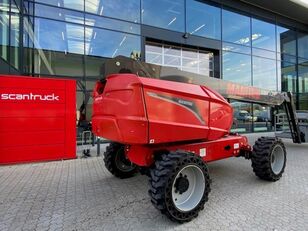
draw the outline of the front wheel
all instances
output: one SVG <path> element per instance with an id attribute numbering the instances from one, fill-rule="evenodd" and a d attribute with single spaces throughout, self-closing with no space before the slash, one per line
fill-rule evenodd
<path id="1" fill-rule="evenodd" d="M 252 158 L 251 158 L 253 170 L 258 177 L 264 180 L 271 181 L 276 181 L 280 179 L 284 171 L 286 164 L 286 150 L 284 145 L 280 139 L 268 137 L 262 137 L 258 139 L 253 147 Z"/>
<path id="2" fill-rule="evenodd" d="M 105 166 L 108 170 L 111 173 L 115 176 L 122 179 L 124 178 L 128 178 L 134 176 L 138 170 L 137 166 L 134 164 L 126 157 L 124 147 L 125 149 L 125 145 L 118 143 L 110 143 L 109 146 L 108 145 L 104 154 L 104 160 Z"/>
<path id="3" fill-rule="evenodd" d="M 205 202 L 208 200 L 208 195 L 210 191 L 210 180 L 207 166 L 200 157 L 188 152 L 180 151 L 172 152 L 167 154 L 163 154 L 160 159 L 155 162 L 155 167 L 150 170 L 150 188 L 149 192 L 153 205 L 170 219 L 181 223 L 189 221 L 198 216 L 199 211 L 203 210 Z"/>

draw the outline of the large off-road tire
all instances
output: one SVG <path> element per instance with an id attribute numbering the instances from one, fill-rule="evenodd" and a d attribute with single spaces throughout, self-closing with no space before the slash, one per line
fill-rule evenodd
<path id="1" fill-rule="evenodd" d="M 252 158 L 251 157 L 253 172 L 254 170 L 255 175 L 264 180 L 271 181 L 276 181 L 280 179 L 284 171 L 286 164 L 286 150 L 284 145 L 280 139 L 269 137 L 262 137 L 258 139 L 253 147 Z"/>
<path id="2" fill-rule="evenodd" d="M 128 178 L 134 176 L 138 170 L 136 165 L 130 162 L 127 158 L 124 150 L 125 146 L 123 144 L 115 143 L 110 143 L 107 147 L 105 152 L 104 153 L 104 162 L 106 167 L 109 171 L 111 173 L 115 176 L 122 179 L 124 178 Z"/>
<path id="3" fill-rule="evenodd" d="M 177 221 L 181 223 L 189 221 L 198 216 L 199 211 L 203 210 L 205 202 L 208 201 L 208 195 L 210 191 L 210 180 L 207 165 L 201 158 L 191 153 L 183 151 L 175 151 L 166 154 L 162 154 L 159 159 L 155 163 L 155 167 L 151 168 L 150 173 L 150 185 L 149 194 L 153 205 L 170 219 L 173 221 Z"/>

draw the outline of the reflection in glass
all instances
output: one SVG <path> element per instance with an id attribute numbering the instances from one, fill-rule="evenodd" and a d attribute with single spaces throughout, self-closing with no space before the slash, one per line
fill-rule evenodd
<path id="1" fill-rule="evenodd" d="M 298 69 L 299 85 L 299 93 L 308 93 L 308 61 L 304 63 L 301 63 L 299 66 L 298 64 Z"/>
<path id="2" fill-rule="evenodd" d="M 281 71 L 281 77 L 282 83 L 281 81 L 282 87 L 282 91 L 288 92 L 286 91 L 295 92 L 296 92 L 296 83 L 297 79 L 296 66 L 295 64 L 284 62 L 282 62 Z"/>
<path id="3" fill-rule="evenodd" d="M 245 103 L 237 101 L 232 100 L 231 103 L 232 108 L 233 106 L 233 123 L 231 131 L 234 132 L 243 133 L 252 132 L 252 123 L 257 120 L 255 119 L 257 118 L 252 115 L 252 105 L 249 103 Z"/>
<path id="4" fill-rule="evenodd" d="M 272 59 L 276 59 L 276 52 L 271 51 L 257 48 L 252 48 L 252 53 L 253 55 L 263 57 Z"/>
<path id="5" fill-rule="evenodd" d="M 308 94 L 306 93 L 301 93 L 303 94 L 299 94 L 299 109 L 302 110 L 308 110 Z"/>
<path id="6" fill-rule="evenodd" d="M 55 7 L 47 6 L 39 4 L 35 4 L 35 9 L 34 7 L 35 16 L 38 16 L 53 19 L 80 24 L 84 24 L 84 18 L 83 13 L 70 10 L 63 9 Z"/>
<path id="7" fill-rule="evenodd" d="M 138 24 L 126 22 L 114 19 L 107 18 L 99 16 L 88 14 L 86 14 L 85 17 L 85 24 L 89 26 L 93 26 L 102 28 L 107 29 L 116 30 L 131 33 L 136 34 L 140 34 L 140 25 Z"/>
<path id="8" fill-rule="evenodd" d="M 251 45 L 250 34 L 250 18 L 246 16 L 240 14 L 225 10 L 222 10 L 222 37 L 223 41 L 225 41 L 239 44 L 249 46 Z"/>
<path id="9" fill-rule="evenodd" d="M 35 18 L 35 28 L 31 21 L 24 18 L 24 29 L 25 36 L 24 45 L 25 47 L 24 52 L 26 56 L 32 58 L 25 63 L 30 66 L 27 70 L 41 75 L 62 76 L 82 77 L 83 75 L 82 57 L 84 53 L 84 32 L 83 27 L 73 24 L 45 19 L 39 18 Z M 49 29 L 53 27 L 53 31 Z"/>
<path id="10" fill-rule="evenodd" d="M 10 0 L 1 0 L 0 3 L 0 11 L 6 12 L 4 11 L 8 12 L 10 7 Z"/>
<path id="11" fill-rule="evenodd" d="M 56 6 L 61 7 L 77 10 L 83 11 L 84 9 L 84 0 L 56 0 L 58 1 L 52 0 L 36 0 L 36 2 L 43 3 Z"/>
<path id="12" fill-rule="evenodd" d="M 17 1 L 19 0 L 16 1 L 15 0 L 11 1 L 11 12 L 17 13 L 21 12 L 20 11 L 21 0 Z"/>
<path id="13" fill-rule="evenodd" d="M 246 46 L 240 45 L 233 43 L 229 43 L 223 42 L 223 48 L 222 46 L 223 51 L 230 51 L 239 53 L 248 54 L 250 55 L 251 53 L 251 48 Z"/>
<path id="14" fill-rule="evenodd" d="M 252 18 L 252 33 L 251 38 L 252 42 L 252 46 L 255 47 L 269 50 L 276 51 L 276 41 L 275 30 L 275 26 L 276 25 Z"/>
<path id="15" fill-rule="evenodd" d="M 86 56 L 85 59 L 85 76 L 88 78 L 92 77 L 93 78 L 97 79 L 102 78 L 101 74 L 101 70 L 104 63 L 107 59 L 107 58 L 98 57 L 90 56 Z"/>
<path id="16" fill-rule="evenodd" d="M 271 112 L 271 109 L 272 108 L 257 104 L 253 104 L 253 116 L 254 120 L 253 127 L 254 132 L 265 132 L 272 131 L 273 127 Z"/>
<path id="17" fill-rule="evenodd" d="M 135 23 L 140 22 L 140 0 L 89 0 L 85 0 L 85 11 L 91 13 L 96 14 L 101 16 L 105 16 L 120 19 L 130 21 Z"/>
<path id="18" fill-rule="evenodd" d="M 9 43 L 9 16 L 7 13 L 3 12 L 0 11 L 0 56 L 5 60 L 9 59 L 8 58 L 8 51 L 7 51 Z"/>
<path id="19" fill-rule="evenodd" d="M 284 62 L 296 63 L 297 61 L 297 57 L 295 56 L 293 56 L 285 54 L 281 54 L 281 60 L 286 61 Z M 278 56 L 279 58 L 279 53 Z"/>
<path id="20" fill-rule="evenodd" d="M 155 43 L 147 43 L 146 48 L 146 62 L 159 65 L 173 67 L 177 68 L 181 70 L 211 77 L 214 77 L 214 57 L 212 52 L 201 51 L 197 49 L 185 48 L 174 46 Z"/>
<path id="21" fill-rule="evenodd" d="M 91 55 L 103 57 L 114 57 L 120 55 L 122 55 L 130 57 L 133 51 L 134 52 L 140 53 L 141 47 L 140 37 L 138 36 L 117 32 L 102 29 L 86 27 L 85 30 L 86 37 L 85 38 L 85 55 Z"/>
<path id="22" fill-rule="evenodd" d="M 184 0 L 173 1 L 165 0 L 142 0 L 142 11 L 141 9 L 142 17 L 142 23 L 153 26 L 167 29 L 177 31 L 184 32 L 185 30 L 184 22 L 185 18 L 184 7 Z"/>
<path id="23" fill-rule="evenodd" d="M 286 28 L 285 27 L 277 26 L 277 52 L 280 52 L 285 54 L 294 55 L 295 57 L 296 53 L 296 32 L 293 30 Z"/>
<path id="24" fill-rule="evenodd" d="M 239 83 L 245 85 L 251 85 L 251 56 L 247 55 L 230 52 L 223 52 L 223 79 L 226 80 Z"/>
<path id="25" fill-rule="evenodd" d="M 187 32 L 191 34 L 216 39 L 221 39 L 221 12 L 220 8 L 198 1 L 194 0 L 190 0 L 186 1 L 186 7 L 187 20 L 186 24 L 187 26 Z"/>
<path id="26" fill-rule="evenodd" d="M 78 77 L 82 77 L 83 75 L 82 55 L 78 54 L 71 54 L 67 53 L 47 50 L 35 50 L 34 55 L 34 73 L 42 75 L 49 75 L 57 77 L 65 76 L 69 76 L 77 78 Z"/>
<path id="27" fill-rule="evenodd" d="M 276 60 L 272 60 L 258 57 L 253 57 L 253 86 L 254 86 L 265 89 L 272 90 L 277 90 L 277 86 L 276 67 Z"/>
<path id="28" fill-rule="evenodd" d="M 280 60 L 279 60 L 277 60 L 277 91 L 282 91 L 282 72 L 281 68 L 282 70 L 281 65 L 282 67 L 281 62 Z"/>
<path id="29" fill-rule="evenodd" d="M 35 47 L 39 49 L 43 49 L 57 51 L 61 51 L 67 53 L 71 53 L 84 54 L 84 27 L 73 24 L 62 22 L 55 21 L 39 18 L 35 18 Z M 51 27 L 54 30 L 50 30 Z"/>
<path id="30" fill-rule="evenodd" d="M 20 41 L 19 35 L 20 23 L 20 19 L 19 15 L 11 14 L 11 18 L 10 19 L 11 23 L 10 34 L 10 61 L 11 65 L 15 67 L 17 70 L 19 67 L 19 39 Z"/>
<path id="31" fill-rule="evenodd" d="M 300 33 L 298 33 L 298 56 L 303 58 L 307 58 L 308 60 L 308 34 Z"/>

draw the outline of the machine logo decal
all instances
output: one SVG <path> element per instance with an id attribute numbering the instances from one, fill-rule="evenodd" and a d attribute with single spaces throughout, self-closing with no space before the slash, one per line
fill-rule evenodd
<path id="1" fill-rule="evenodd" d="M 59 96 L 55 95 L 56 94 L 45 95 L 29 93 L 30 94 L 17 94 L 13 93 L 7 94 L 8 93 L 4 93 L 0 95 L 0 99 L 3 100 L 31 100 L 36 101 L 34 100 L 49 101 L 60 101 Z"/>
<path id="2" fill-rule="evenodd" d="M 201 123 L 201 124 L 205 125 L 205 122 L 200 114 L 198 109 L 193 101 L 186 100 L 181 98 L 173 97 L 168 96 L 151 92 L 147 92 L 147 94 L 151 97 L 159 99 L 175 104 L 184 108 L 188 110 L 195 115 L 195 116 Z"/>

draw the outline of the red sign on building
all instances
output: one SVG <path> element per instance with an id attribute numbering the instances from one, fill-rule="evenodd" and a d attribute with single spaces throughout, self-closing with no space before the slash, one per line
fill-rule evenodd
<path id="1" fill-rule="evenodd" d="M 28 162 L 43 161 L 76 158 L 76 82 L 72 80 L 38 78 L 17 76 L 0 76 L 0 164 L 4 164 Z"/>

